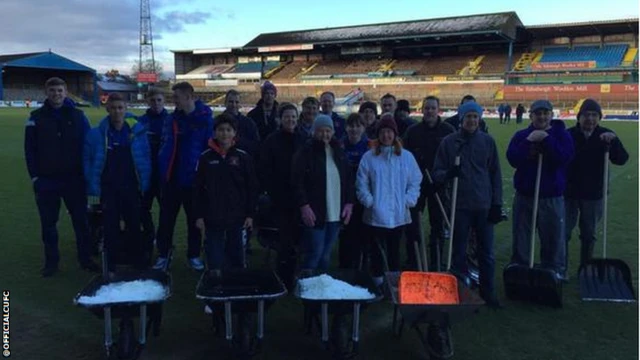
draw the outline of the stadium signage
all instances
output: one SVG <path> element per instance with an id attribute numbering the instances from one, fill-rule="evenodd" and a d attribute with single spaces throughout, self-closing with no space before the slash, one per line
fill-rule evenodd
<path id="1" fill-rule="evenodd" d="M 577 69 L 589 69 L 597 67 L 595 61 L 577 61 L 575 62 L 540 62 L 531 64 L 531 69 L 536 70 L 554 70 Z"/>
<path id="2" fill-rule="evenodd" d="M 258 48 L 258 52 L 262 53 L 263 52 L 276 52 L 291 51 L 295 51 L 312 50 L 313 48 L 313 44 L 297 44 L 293 45 L 284 45 L 278 46 L 260 47 Z"/>
<path id="3" fill-rule="evenodd" d="M 581 93 L 596 94 L 600 93 L 629 94 L 637 93 L 638 89 L 638 85 L 632 84 L 587 84 L 583 85 L 534 85 L 530 86 L 510 85 L 504 86 L 504 94 L 533 94 L 537 93 L 548 94 L 571 93 Z"/>
<path id="4" fill-rule="evenodd" d="M 136 78 L 137 82 L 142 83 L 156 83 L 158 79 L 158 78 L 157 74 L 153 73 L 144 73 L 140 72 L 142 73 L 138 73 Z"/>

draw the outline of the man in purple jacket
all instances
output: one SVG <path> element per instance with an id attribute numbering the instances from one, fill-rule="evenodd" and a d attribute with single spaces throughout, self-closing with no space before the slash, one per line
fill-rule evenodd
<path id="1" fill-rule="evenodd" d="M 513 249 L 511 262 L 527 265 L 530 252 L 530 237 L 538 154 L 543 154 L 543 161 L 541 177 L 537 227 L 540 240 L 541 266 L 555 270 L 561 280 L 565 275 L 565 211 L 563 195 L 566 187 L 566 169 L 574 153 L 573 140 L 565 128 L 564 122 L 560 120 L 553 120 L 553 108 L 548 100 L 536 100 L 530 108 L 531 125 L 527 128 L 519 131 L 511 139 L 507 152 L 507 160 L 516 170 L 514 177 L 514 186 L 516 190 L 513 206 Z"/>

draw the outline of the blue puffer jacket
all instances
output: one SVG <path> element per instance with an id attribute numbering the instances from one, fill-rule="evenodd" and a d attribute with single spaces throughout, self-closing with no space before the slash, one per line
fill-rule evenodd
<path id="1" fill-rule="evenodd" d="M 92 129 L 87 135 L 84 146 L 83 156 L 84 172 L 88 196 L 99 196 L 101 187 L 101 178 L 106 161 L 107 147 L 107 133 L 109 126 L 110 119 L 108 115 L 100 123 L 97 127 Z M 126 114 L 125 121 L 131 130 L 131 150 L 141 192 L 146 192 L 149 188 L 151 173 L 151 163 L 150 150 L 145 127 L 135 119 L 134 115 Z"/>
<path id="2" fill-rule="evenodd" d="M 158 157 L 158 162 L 161 179 L 162 185 L 171 179 L 173 168 L 177 166 L 177 182 L 180 187 L 189 187 L 193 186 L 196 172 L 196 166 L 199 158 L 202 152 L 207 149 L 207 141 L 211 137 L 213 129 L 213 114 L 210 108 L 199 100 L 195 101 L 195 110 L 189 114 L 185 114 L 183 110 L 177 110 L 172 113 L 170 121 L 166 121 L 162 133 L 162 143 Z M 178 131 L 182 133 L 180 149 L 176 148 Z"/>

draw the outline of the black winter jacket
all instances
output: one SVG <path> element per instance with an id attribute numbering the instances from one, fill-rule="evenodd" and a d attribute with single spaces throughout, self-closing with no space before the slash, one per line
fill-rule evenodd
<path id="1" fill-rule="evenodd" d="M 453 126 L 443 121 L 439 116 L 435 127 L 430 127 L 423 121 L 420 122 L 410 127 L 405 134 L 403 141 L 404 148 L 413 154 L 419 167 L 423 171 L 428 168 L 431 173 L 439 146 L 444 137 L 456 131 Z M 427 192 L 425 188 L 429 185 L 428 176 L 423 176 L 420 195 L 417 205 L 420 210 L 424 209 Z"/>
<path id="2" fill-rule="evenodd" d="M 597 200 L 603 198 L 603 182 L 605 143 L 600 139 L 600 135 L 607 132 L 612 132 L 611 130 L 600 126 L 596 127 L 587 140 L 578 124 L 567 130 L 573 139 L 575 150 L 575 154 L 573 159 L 569 164 L 567 174 L 567 186 L 565 192 L 565 197 L 574 199 L 589 200 Z M 624 165 L 627 161 L 629 156 L 620 140 L 617 138 L 611 142 L 610 151 L 610 160 L 613 164 L 620 165 Z"/>
<path id="3" fill-rule="evenodd" d="M 292 174 L 293 196 L 298 207 L 309 204 L 314 213 L 316 218 L 316 226 L 323 226 L 325 222 L 327 210 L 326 189 L 326 161 L 325 146 L 323 142 L 315 139 L 311 139 L 294 155 L 292 167 Z M 345 154 L 338 141 L 333 140 L 330 144 L 333 150 L 333 156 L 340 176 L 341 196 L 341 201 L 340 212 L 345 204 L 353 204 L 355 199 L 355 180 Z"/>
<path id="4" fill-rule="evenodd" d="M 301 148 L 305 143 L 305 139 L 299 132 L 289 133 L 279 130 L 272 134 L 263 142 L 260 154 L 258 173 L 262 189 L 266 191 L 269 195 L 273 206 L 278 210 L 292 210 L 297 208 L 295 200 L 292 194 L 291 174 L 293 157 L 297 150 Z"/>
<path id="5" fill-rule="evenodd" d="M 242 224 L 245 218 L 254 216 L 257 198 L 257 182 L 251 155 L 233 146 L 224 157 L 217 151 L 211 148 L 204 151 L 200 156 L 197 167 L 194 190 L 194 206 L 196 213 L 196 218 L 203 218 L 207 227 L 212 228 L 225 228 Z"/>
<path id="6" fill-rule="evenodd" d="M 270 117 L 266 117 L 263 106 L 263 101 L 261 98 L 256 105 L 252 110 L 247 113 L 247 117 L 253 120 L 257 128 L 259 133 L 260 139 L 266 139 L 270 134 L 275 132 L 278 128 L 277 111 L 279 104 L 275 100 L 269 116 Z"/>

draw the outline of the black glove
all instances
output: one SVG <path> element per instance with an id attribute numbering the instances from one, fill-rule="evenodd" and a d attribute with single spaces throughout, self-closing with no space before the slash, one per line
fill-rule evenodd
<path id="1" fill-rule="evenodd" d="M 502 210 L 502 209 L 501 205 L 492 205 L 490 209 L 489 208 L 488 219 L 487 217 L 488 222 L 493 224 L 497 224 L 502 221 L 503 221 Z"/>
<path id="2" fill-rule="evenodd" d="M 460 165 L 455 165 L 447 171 L 446 176 L 447 179 L 452 179 L 456 177 L 461 177 L 461 169 Z"/>
<path id="3" fill-rule="evenodd" d="M 530 149 L 530 155 L 537 158 L 538 155 L 543 153 L 544 151 L 544 146 L 542 142 L 538 142 L 536 143 L 532 143 Z"/>

